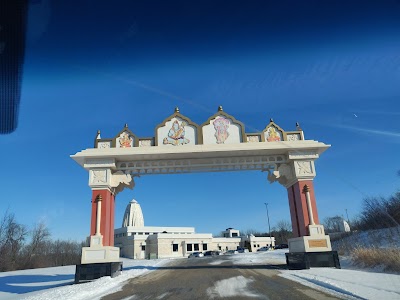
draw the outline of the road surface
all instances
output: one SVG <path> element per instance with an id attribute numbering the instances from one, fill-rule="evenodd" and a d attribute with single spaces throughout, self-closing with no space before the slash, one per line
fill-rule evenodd
<path id="1" fill-rule="evenodd" d="M 168 264 L 142 276 L 133 278 L 127 281 L 122 290 L 102 298 L 102 300 L 128 299 L 133 300 L 147 299 L 152 300 L 161 299 L 170 300 L 243 299 L 294 299 L 298 300 L 307 299 L 325 300 L 338 298 L 310 288 L 278 276 L 280 269 L 285 269 L 287 265 L 236 265 L 226 256 L 209 257 L 173 260 Z"/>

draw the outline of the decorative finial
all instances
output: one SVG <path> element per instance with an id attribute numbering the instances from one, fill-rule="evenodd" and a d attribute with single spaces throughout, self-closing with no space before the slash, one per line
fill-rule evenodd
<path id="1" fill-rule="evenodd" d="M 179 107 L 175 107 L 175 113 L 179 113 L 180 112 Z"/>
<path id="2" fill-rule="evenodd" d="M 296 129 L 301 131 L 302 130 L 299 123 L 297 121 L 296 123 Z"/>
<path id="3" fill-rule="evenodd" d="M 308 184 L 304 185 L 303 190 L 304 193 L 306 193 L 310 191 L 310 189 L 308 185 L 306 185 Z"/>
<path id="4" fill-rule="evenodd" d="M 270 122 L 274 122 L 272 117 L 271 119 L 270 117 Z"/>
<path id="5" fill-rule="evenodd" d="M 100 132 L 100 130 L 97 130 L 96 140 L 97 139 L 101 139 Z"/>
<path id="6" fill-rule="evenodd" d="M 124 126 L 126 128 L 128 128 L 128 124 L 126 122 Z"/>
<path id="7" fill-rule="evenodd" d="M 218 107 L 218 111 L 223 111 L 223 107 L 221 105 L 219 106 Z"/>

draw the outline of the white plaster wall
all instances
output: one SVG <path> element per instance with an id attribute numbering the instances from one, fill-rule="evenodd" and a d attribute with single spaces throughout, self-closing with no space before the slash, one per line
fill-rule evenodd
<path id="1" fill-rule="evenodd" d="M 272 238 L 272 242 L 271 242 L 270 237 L 258 237 L 251 236 L 249 237 L 243 238 L 242 242 L 244 243 L 246 241 L 250 242 L 251 251 L 254 252 L 256 252 L 259 248 L 271 245 L 272 243 L 272 246 L 275 246 L 275 238 L 273 237 L 271 237 Z"/>
<path id="2" fill-rule="evenodd" d="M 212 247 L 208 250 L 219 250 L 219 246 L 221 247 L 221 251 L 232 250 L 236 250 L 239 245 L 240 247 L 241 243 L 241 238 L 213 238 L 212 240 L 212 244 L 209 246 Z"/>
<path id="3" fill-rule="evenodd" d="M 157 138 L 158 146 L 174 146 L 170 144 L 164 145 L 163 143 L 163 139 L 167 137 L 168 137 L 168 133 L 172 126 L 175 120 L 178 120 L 179 124 L 181 124 L 182 120 L 181 118 L 172 118 L 170 121 L 166 122 L 165 126 L 157 128 L 157 132 L 158 140 Z M 185 145 L 195 145 L 197 142 L 197 132 L 196 127 L 189 124 L 185 126 L 185 136 L 189 141 L 190 142 Z"/>
<path id="4" fill-rule="evenodd" d="M 210 124 L 206 125 L 202 127 L 203 140 L 203 144 L 217 144 L 217 140 L 215 136 L 216 131 L 213 124 L 215 120 L 219 118 L 219 116 L 218 115 L 216 119 L 210 121 Z M 242 137 L 241 131 L 241 127 L 237 124 L 233 124 L 231 119 L 229 119 L 231 123 L 228 128 L 229 136 L 225 141 L 224 144 L 232 144 L 241 143 Z"/>

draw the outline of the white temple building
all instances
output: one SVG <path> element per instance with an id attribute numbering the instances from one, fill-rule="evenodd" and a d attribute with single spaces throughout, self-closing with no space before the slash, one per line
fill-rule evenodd
<path id="1" fill-rule="evenodd" d="M 251 251 L 255 251 L 264 246 L 275 246 L 275 239 L 268 237 L 240 236 L 240 232 L 232 228 L 228 228 L 223 233 L 224 237 L 213 237 L 211 233 L 196 233 L 194 227 L 164 227 L 144 226 L 144 217 L 139 203 L 133 199 L 127 206 L 123 219 L 121 228 L 115 229 L 115 246 L 120 248 L 120 255 L 127 258 L 140 259 L 167 258 L 186 257 L 193 252 L 212 250 L 219 250 L 224 252 L 228 250 L 235 250 L 239 247 L 246 247 Z"/>

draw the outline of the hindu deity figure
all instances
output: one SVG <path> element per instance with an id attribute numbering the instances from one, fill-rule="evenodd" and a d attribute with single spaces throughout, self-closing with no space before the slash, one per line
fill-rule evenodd
<path id="1" fill-rule="evenodd" d="M 223 144 L 229 136 L 229 134 L 228 129 L 230 124 L 230 120 L 223 117 L 220 117 L 215 120 L 213 124 L 216 131 L 215 134 L 217 144 Z"/>
<path id="2" fill-rule="evenodd" d="M 268 135 L 267 140 L 268 142 L 277 141 L 281 141 L 281 137 L 280 136 L 274 127 L 270 127 L 268 131 Z"/>
<path id="3" fill-rule="evenodd" d="M 190 141 L 189 139 L 185 138 L 185 126 L 188 124 L 184 121 L 183 120 L 179 126 L 179 122 L 176 119 L 173 123 L 171 128 L 168 133 L 168 137 L 164 138 L 163 140 L 163 144 L 171 144 L 175 146 L 189 143 Z"/>
<path id="4" fill-rule="evenodd" d="M 124 132 L 120 135 L 119 139 L 119 143 L 121 148 L 125 148 L 132 147 L 132 144 L 133 140 L 131 136 L 130 136 L 128 132 Z"/>

